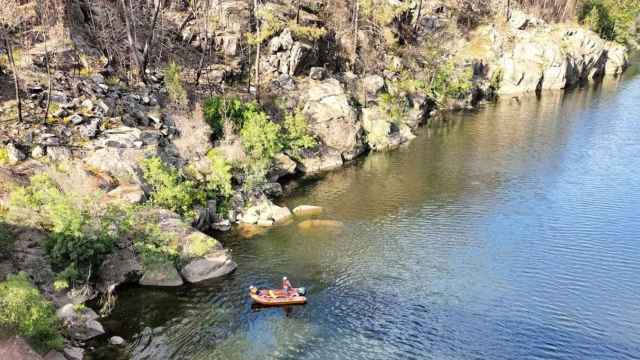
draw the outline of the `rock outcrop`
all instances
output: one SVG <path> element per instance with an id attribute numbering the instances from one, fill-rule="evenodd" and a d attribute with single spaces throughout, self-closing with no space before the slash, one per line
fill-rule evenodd
<path id="1" fill-rule="evenodd" d="M 93 310 L 87 307 L 74 305 L 75 304 L 67 304 L 56 311 L 58 317 L 63 323 L 69 336 L 76 340 L 85 341 L 105 333 L 103 326 L 97 321 L 99 317 Z"/>
<path id="2" fill-rule="evenodd" d="M 322 81 L 310 83 L 303 97 L 303 113 L 307 117 L 309 130 L 331 149 L 338 151 L 344 160 L 351 160 L 363 153 L 366 149 L 363 138 L 364 132 L 362 126 L 346 92 L 338 80 L 334 79 L 329 79 Z"/>
<path id="3" fill-rule="evenodd" d="M 594 32 L 572 25 L 557 25 L 553 27 L 546 25 L 543 21 L 519 12 L 511 18 L 512 29 L 507 31 L 487 26 L 478 28 L 475 33 L 476 40 L 464 44 L 466 48 L 474 47 L 470 58 L 488 65 L 487 75 L 498 83 L 497 94 L 506 95 L 547 90 L 569 88 L 588 81 L 597 81 L 607 75 L 618 75 L 628 66 L 627 51 L 624 46 L 603 40 Z M 487 39 L 491 42 L 487 46 L 478 46 Z"/>

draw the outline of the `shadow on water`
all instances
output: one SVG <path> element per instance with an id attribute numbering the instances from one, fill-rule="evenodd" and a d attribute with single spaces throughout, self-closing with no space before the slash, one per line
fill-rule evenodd
<path id="1" fill-rule="evenodd" d="M 110 334 L 126 337 L 129 346 L 117 356 L 113 348 L 101 345 L 91 358 L 182 359 L 400 359 L 511 359 L 515 358 L 630 359 L 640 355 L 640 307 L 632 290 L 640 287 L 639 215 L 636 210 L 640 195 L 640 170 L 636 165 L 639 146 L 640 80 L 628 74 L 626 81 L 612 81 L 567 92 L 547 92 L 541 97 L 511 97 L 473 112 L 450 114 L 446 122 L 423 128 L 415 141 L 396 152 L 371 154 L 348 167 L 312 180 L 300 181 L 284 202 L 288 207 L 309 203 L 325 207 L 323 218 L 341 221 L 342 227 L 304 229 L 295 222 L 246 240 L 230 234 L 220 237 L 238 264 L 237 271 L 223 278 L 177 289 L 121 288 L 118 306 L 105 323 Z M 284 274 L 309 290 L 309 304 L 288 309 L 253 309 L 245 293 L 249 285 L 273 287 Z"/>

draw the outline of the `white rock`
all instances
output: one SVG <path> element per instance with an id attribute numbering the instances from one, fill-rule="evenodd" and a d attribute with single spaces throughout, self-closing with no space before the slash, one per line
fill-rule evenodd
<path id="1" fill-rule="evenodd" d="M 111 345 L 118 346 L 122 345 L 126 342 L 125 341 L 122 337 L 116 336 L 114 336 L 110 338 L 109 342 Z"/>

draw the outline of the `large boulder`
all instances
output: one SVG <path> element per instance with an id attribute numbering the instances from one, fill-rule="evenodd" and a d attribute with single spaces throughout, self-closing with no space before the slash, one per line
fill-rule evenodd
<path id="1" fill-rule="evenodd" d="M 350 160 L 363 153 L 366 149 L 363 139 L 364 131 L 355 111 L 349 102 L 349 98 L 342 86 L 336 79 L 328 79 L 323 81 L 312 82 L 306 92 L 303 99 L 304 103 L 303 112 L 308 120 L 308 129 L 326 145 L 338 151 L 345 160 Z"/>
<path id="2" fill-rule="evenodd" d="M 183 221 L 180 216 L 170 211 L 162 209 L 149 209 L 140 215 L 144 222 L 157 224 L 160 231 L 173 249 L 179 255 L 179 262 L 182 266 L 179 271 L 187 282 L 196 282 L 225 275 L 234 270 L 236 266 L 230 255 L 217 240 L 195 229 Z M 175 270 L 175 267 L 164 264 L 162 268 L 173 275 L 175 275 L 171 269 Z M 145 263 L 143 279 L 147 276 L 147 267 Z"/>
<path id="3" fill-rule="evenodd" d="M 402 123 L 393 122 L 379 107 L 375 106 L 363 109 L 362 117 L 363 119 L 363 126 L 367 134 L 367 142 L 372 149 L 377 151 L 394 149 L 416 137 L 414 136 L 408 126 Z"/>
<path id="4" fill-rule="evenodd" d="M 108 290 L 112 286 L 117 286 L 121 284 L 138 282 L 143 273 L 143 266 L 130 243 L 129 246 L 118 247 L 105 257 L 97 274 L 99 280 L 98 285 L 99 289 L 104 292 Z"/>
<path id="5" fill-rule="evenodd" d="M 307 175 L 314 174 L 339 168 L 343 165 L 343 159 L 339 151 L 331 148 L 321 147 L 318 151 L 310 152 L 303 152 L 302 155 L 296 158 L 297 166 L 297 170 Z"/>
<path id="6" fill-rule="evenodd" d="M 262 226 L 269 226 L 283 223 L 290 219 L 292 215 L 291 211 L 286 207 L 281 207 L 274 204 L 267 198 L 262 196 L 257 199 L 249 206 L 243 209 L 238 219 L 240 223 L 255 224 Z"/>
<path id="7" fill-rule="evenodd" d="M 67 330 L 68 335 L 74 339 L 82 341 L 85 341 L 101 335 L 105 333 L 104 329 L 101 324 L 96 320 L 100 317 L 93 310 L 87 307 L 71 304 L 67 304 L 56 311 L 58 317 L 63 323 Z"/>
<path id="8" fill-rule="evenodd" d="M 165 261 L 155 261 L 151 263 L 148 262 L 144 264 L 144 272 L 138 283 L 144 286 L 150 286 L 173 287 L 180 286 L 184 283 L 173 262 L 167 260 Z"/>
<path id="9" fill-rule="evenodd" d="M 628 65 L 628 51 L 626 47 L 622 45 L 612 42 L 608 42 L 605 46 L 607 53 L 607 60 L 605 66 L 605 75 L 612 75 L 616 76 L 621 74 L 625 70 Z"/>

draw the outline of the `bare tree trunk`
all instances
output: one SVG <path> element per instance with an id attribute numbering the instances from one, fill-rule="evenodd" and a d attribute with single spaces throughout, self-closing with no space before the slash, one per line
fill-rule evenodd
<path id="1" fill-rule="evenodd" d="M 209 48 L 209 30 L 208 26 L 209 20 L 209 10 L 208 6 L 204 16 L 205 17 L 204 26 L 205 41 L 202 49 L 202 53 L 200 58 L 196 77 L 195 86 L 198 87 L 200 79 L 202 74 L 202 70 L 204 65 L 204 61 Z"/>
<path id="2" fill-rule="evenodd" d="M 50 68 L 49 56 L 47 44 L 48 38 L 48 33 L 47 28 L 48 27 L 44 26 L 44 36 L 45 58 L 47 73 L 48 81 L 48 85 L 47 98 L 45 114 L 44 119 L 44 123 L 46 123 L 48 118 L 50 108 L 51 98 L 52 84 L 52 80 Z"/>
<path id="3" fill-rule="evenodd" d="M 507 8 L 506 15 L 507 21 L 510 21 L 511 13 L 511 0 L 507 0 Z"/>
<path id="4" fill-rule="evenodd" d="M 153 47 L 153 43 L 155 30 L 159 13 L 161 9 L 161 4 L 160 0 L 155 0 L 155 5 L 154 14 L 152 22 L 151 32 L 145 43 L 143 54 L 143 59 L 142 68 L 139 70 L 142 72 L 141 76 L 143 79 L 148 65 L 151 51 Z"/>
<path id="5" fill-rule="evenodd" d="M 133 32 L 132 30 L 130 16 L 130 12 L 125 0 L 121 0 L 121 4 L 123 13 L 125 20 L 126 29 L 127 35 L 132 61 L 136 69 L 135 73 L 139 74 L 141 73 L 142 63 L 137 50 Z"/>
<path id="6" fill-rule="evenodd" d="M 418 11 L 415 22 L 414 27 L 414 31 L 416 31 L 420 20 L 422 7 L 422 0 L 420 0 L 419 3 Z"/>
<path id="7" fill-rule="evenodd" d="M 357 59 L 358 38 L 358 34 L 359 12 L 359 0 L 356 0 L 355 3 L 354 25 L 354 34 L 353 39 L 354 37 L 353 44 L 354 42 L 353 48 L 352 69 L 355 73 L 355 67 Z"/>
<path id="8" fill-rule="evenodd" d="M 299 24 L 300 16 L 301 7 L 301 3 L 300 0 L 297 0 L 297 9 L 296 20 L 296 24 Z"/>
<path id="9" fill-rule="evenodd" d="M 259 41 L 256 46 L 255 72 L 256 84 L 256 96 L 258 103 L 260 100 L 260 69 L 259 65 L 260 61 L 260 53 L 261 45 Z M 254 16 L 256 20 L 256 30 L 259 35 L 260 33 L 260 21 L 258 15 L 258 0 L 254 0 Z"/>
<path id="10" fill-rule="evenodd" d="M 9 40 L 5 37 L 4 41 L 8 59 L 10 64 L 11 64 L 14 77 L 14 82 L 16 101 L 17 101 L 18 117 L 19 122 L 23 122 L 22 111 L 22 105 L 20 93 L 20 88 L 17 69 L 13 55 L 13 50 Z"/>

